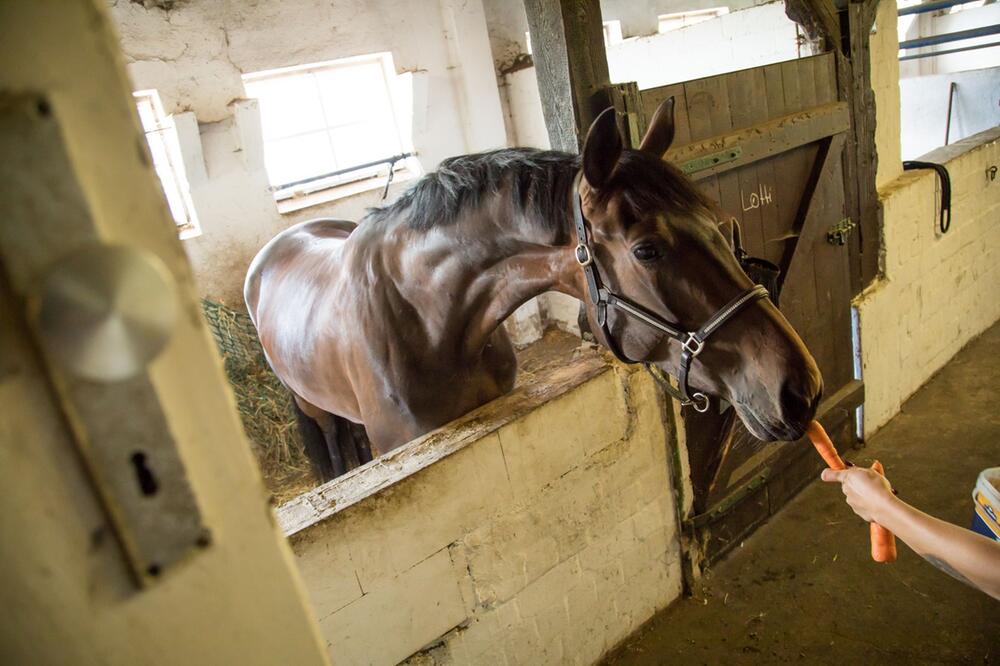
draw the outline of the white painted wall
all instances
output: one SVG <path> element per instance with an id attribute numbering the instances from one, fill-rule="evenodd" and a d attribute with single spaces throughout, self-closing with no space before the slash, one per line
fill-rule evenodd
<path id="1" fill-rule="evenodd" d="M 949 136 L 952 143 L 1000 124 L 1000 65 L 991 68 L 900 79 L 901 107 L 901 153 L 904 160 L 915 159 L 943 144 L 948 112 L 948 100 L 951 82 L 956 83 Z"/>
<path id="2" fill-rule="evenodd" d="M 192 194 L 204 234 L 185 242 L 203 295 L 234 305 L 240 304 L 242 279 L 251 257 L 270 237 L 295 222 L 324 215 L 356 220 L 368 206 L 378 203 L 378 190 L 286 215 L 279 215 L 267 186 L 254 107 L 243 102 L 242 73 L 389 50 L 399 72 L 412 72 L 414 89 L 413 142 L 423 169 L 430 170 L 444 157 L 506 145 L 506 138 L 481 3 L 477 0 L 454 2 L 447 0 L 348 0 L 332 3 L 315 0 L 290 0 L 280 3 L 238 3 L 216 0 L 177 4 L 175 10 L 146 9 L 141 3 L 122 1 L 111 3 L 134 88 L 157 88 L 168 113 L 193 112 L 200 129 L 205 177 L 192 184 Z M 190 148 L 197 139 L 189 134 L 182 142 Z M 405 186 L 393 186 L 391 196 Z"/>
<path id="3" fill-rule="evenodd" d="M 665 33 L 625 40 L 607 48 L 608 63 L 612 82 L 637 81 L 640 90 L 793 59 L 799 57 L 796 24 L 785 16 L 784 3 L 779 1 L 735 11 L 717 18 Z"/>

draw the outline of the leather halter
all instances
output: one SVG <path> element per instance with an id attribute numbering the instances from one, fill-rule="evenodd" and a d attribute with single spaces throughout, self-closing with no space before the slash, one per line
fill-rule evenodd
<path id="1" fill-rule="evenodd" d="M 677 390 L 665 383 L 664 388 L 683 405 L 691 405 L 697 412 L 706 412 L 709 407 L 709 398 L 702 392 L 689 390 L 688 377 L 692 362 L 703 351 L 705 343 L 709 337 L 749 304 L 768 296 L 768 290 L 762 285 L 756 285 L 743 292 L 716 312 L 697 331 L 685 331 L 678 325 L 667 321 L 655 313 L 628 299 L 613 293 L 603 285 L 589 240 L 579 189 L 582 173 L 578 173 L 573 183 L 573 212 L 577 243 L 574 254 L 585 275 L 590 299 L 595 306 L 597 322 L 606 345 L 620 361 L 631 364 L 639 362 L 626 357 L 615 342 L 607 325 L 607 314 L 609 307 L 613 307 L 627 315 L 663 333 L 681 344 L 681 356 Z"/>

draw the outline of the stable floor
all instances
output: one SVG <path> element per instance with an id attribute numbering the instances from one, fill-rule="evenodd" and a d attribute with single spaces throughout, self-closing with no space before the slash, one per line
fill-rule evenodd
<path id="1" fill-rule="evenodd" d="M 1000 664 L 1000 603 L 936 570 L 900 542 L 898 562 L 879 566 L 869 559 L 868 528 L 848 508 L 838 487 L 815 481 L 706 575 L 704 590 L 665 609 L 606 660 L 611 664 L 726 664 L 790 662 L 830 664 Z M 1000 465 L 1000 323 L 972 342 L 904 405 L 900 414 L 848 458 L 859 464 L 880 458 L 901 497 L 924 511 L 966 527 L 972 519 L 971 491 L 981 469 Z"/>

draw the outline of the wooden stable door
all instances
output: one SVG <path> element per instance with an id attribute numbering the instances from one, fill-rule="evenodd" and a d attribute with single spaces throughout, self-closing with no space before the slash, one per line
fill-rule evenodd
<path id="1" fill-rule="evenodd" d="M 824 377 L 825 389 L 819 415 L 844 448 L 854 445 L 853 408 L 860 403 L 863 386 L 854 377 L 851 306 L 851 229 L 842 155 L 850 126 L 848 105 L 838 97 L 836 54 L 827 54 L 641 91 L 641 103 L 647 119 L 663 98 L 676 97 L 676 138 L 666 158 L 686 170 L 711 199 L 741 225 L 744 246 L 751 255 L 765 258 L 781 267 L 780 308 L 814 354 Z M 811 447 L 802 442 L 762 445 L 747 431 L 731 409 L 723 405 L 702 415 L 687 407 L 683 412 L 695 494 L 694 528 L 699 528 L 709 560 L 724 552 L 769 515 L 814 475 L 819 466 Z"/>

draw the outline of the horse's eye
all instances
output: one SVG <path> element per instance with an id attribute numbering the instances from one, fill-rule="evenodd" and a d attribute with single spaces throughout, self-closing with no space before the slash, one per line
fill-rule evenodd
<path id="1" fill-rule="evenodd" d="M 652 244 L 644 244 L 636 246 L 631 250 L 636 259 L 642 262 L 651 262 L 656 260 L 661 256 L 658 248 Z"/>

